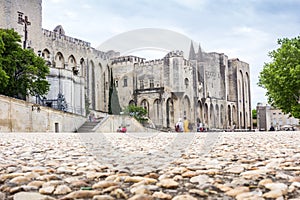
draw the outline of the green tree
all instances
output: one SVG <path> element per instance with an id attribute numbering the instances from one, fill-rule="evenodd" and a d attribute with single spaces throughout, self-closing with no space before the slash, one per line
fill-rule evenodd
<path id="1" fill-rule="evenodd" d="M 277 40 L 280 47 L 276 50 L 269 52 L 269 57 L 271 57 L 272 61 L 264 64 L 263 70 L 260 72 L 259 81 L 258 85 L 266 89 L 267 90 L 268 102 L 273 106 L 280 109 L 285 113 L 289 113 L 296 118 L 300 118 L 300 102 L 299 104 L 300 96 L 300 36 L 290 39 L 286 38 Z"/>
<path id="2" fill-rule="evenodd" d="M 257 111 L 258 110 L 254 109 L 252 111 L 252 117 L 253 119 L 257 119 Z"/>
<path id="3" fill-rule="evenodd" d="M 35 54 L 32 50 L 28 49 L 22 49 L 21 44 L 21 38 L 15 30 L 0 29 L 0 94 L 17 98 L 21 99 L 25 99 L 27 95 L 42 95 L 46 94 L 49 90 L 49 84 L 45 77 L 49 74 L 49 68 L 43 59 Z"/>
<path id="4" fill-rule="evenodd" d="M 253 127 L 256 128 L 257 126 L 257 110 L 255 109 L 252 110 L 252 114 L 253 122 L 252 120 L 253 124 Z"/>
<path id="5" fill-rule="evenodd" d="M 147 110 L 142 107 L 137 106 L 133 105 L 130 105 L 126 107 L 124 111 L 125 114 L 132 116 L 138 121 L 143 124 L 148 121 L 147 116 Z"/>

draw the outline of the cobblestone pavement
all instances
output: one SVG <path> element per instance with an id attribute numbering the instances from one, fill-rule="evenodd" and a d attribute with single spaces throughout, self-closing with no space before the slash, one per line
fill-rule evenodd
<path id="1" fill-rule="evenodd" d="M 300 199 L 300 132 L 245 132 L 241 133 L 188 133 L 184 134 L 170 133 L 153 133 L 148 137 L 146 133 L 140 134 L 102 134 L 88 133 L 84 134 L 70 133 L 0 133 L 0 200 L 12 199 L 17 200 L 88 199 L 100 200 L 121 199 L 139 200 L 156 199 L 190 200 L 197 199 L 236 199 L 241 200 L 278 199 Z"/>

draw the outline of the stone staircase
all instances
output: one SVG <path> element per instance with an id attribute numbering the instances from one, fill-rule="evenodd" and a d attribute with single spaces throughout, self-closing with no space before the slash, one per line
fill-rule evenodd
<path id="1" fill-rule="evenodd" d="M 87 121 L 76 131 L 80 133 L 89 132 L 93 132 L 92 130 L 99 122 L 100 121 L 93 122 Z"/>

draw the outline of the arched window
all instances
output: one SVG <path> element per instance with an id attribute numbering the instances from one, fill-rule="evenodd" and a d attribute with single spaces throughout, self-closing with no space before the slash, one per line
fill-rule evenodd
<path id="1" fill-rule="evenodd" d="M 58 68 L 65 68 L 65 63 L 63 55 L 61 52 L 58 52 L 55 57 L 55 67 Z"/>
<path id="2" fill-rule="evenodd" d="M 185 78 L 184 83 L 186 87 L 187 89 L 189 85 L 189 79 L 187 78 Z"/>
<path id="3" fill-rule="evenodd" d="M 123 87 L 127 87 L 128 85 L 128 77 L 126 75 L 123 79 Z"/>
<path id="4" fill-rule="evenodd" d="M 135 105 L 135 101 L 134 100 L 130 100 L 129 105 Z"/>
<path id="5" fill-rule="evenodd" d="M 84 76 L 82 77 L 86 76 L 86 73 L 85 69 L 86 71 L 86 66 L 84 65 L 86 65 L 84 60 L 82 57 L 80 60 L 80 67 L 81 73 L 80 71 L 81 76 Z"/>
<path id="6" fill-rule="evenodd" d="M 72 70 L 74 75 L 78 75 L 79 73 L 79 69 L 78 69 L 75 57 L 72 55 L 70 57 L 69 55 L 68 62 L 68 69 Z"/>

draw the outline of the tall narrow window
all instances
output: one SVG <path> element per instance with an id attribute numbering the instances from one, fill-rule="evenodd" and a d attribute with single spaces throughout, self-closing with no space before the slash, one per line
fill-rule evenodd
<path id="1" fill-rule="evenodd" d="M 185 85 L 187 89 L 189 85 L 189 81 L 186 77 L 184 81 L 185 81 Z"/>
<path id="2" fill-rule="evenodd" d="M 124 78 L 123 87 L 127 87 L 127 77 Z"/>
<path id="3" fill-rule="evenodd" d="M 152 79 L 150 79 L 150 88 L 154 88 L 154 80 Z"/>
<path id="4" fill-rule="evenodd" d="M 140 80 L 140 89 L 144 89 L 144 81 L 142 80 Z"/>

